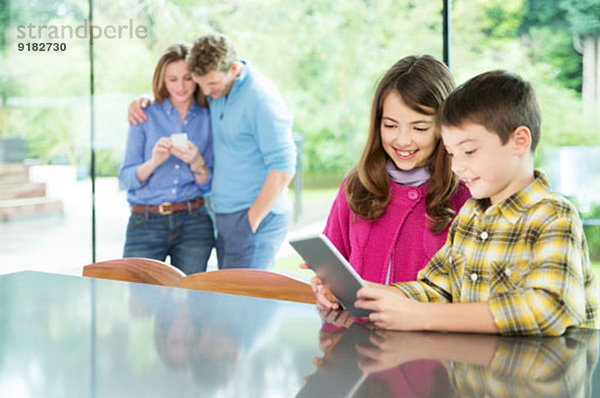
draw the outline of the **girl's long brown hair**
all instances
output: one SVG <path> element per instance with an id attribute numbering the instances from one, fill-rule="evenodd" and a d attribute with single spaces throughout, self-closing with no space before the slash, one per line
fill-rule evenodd
<path id="1" fill-rule="evenodd" d="M 444 100 L 455 87 L 454 79 L 446 66 L 432 56 L 424 55 L 422 56 L 410 56 L 400 59 L 384 76 L 378 85 L 372 104 L 370 124 L 367 141 L 358 164 L 353 168 L 347 178 L 345 189 L 346 200 L 353 213 L 367 220 L 372 220 L 380 217 L 390 201 L 389 177 L 386 168 L 387 155 L 384 150 L 381 140 L 381 121 L 384 101 L 388 94 L 396 92 L 401 96 L 405 104 L 416 112 L 427 115 L 434 115 Z M 437 233 L 445 229 L 450 222 L 455 213 L 448 201 L 457 188 L 458 180 L 451 170 L 450 159 L 441 142 L 439 130 L 436 130 L 436 145 L 427 165 L 431 174 L 431 180 L 425 197 L 427 214 L 430 223 L 429 227 L 432 232 Z"/>

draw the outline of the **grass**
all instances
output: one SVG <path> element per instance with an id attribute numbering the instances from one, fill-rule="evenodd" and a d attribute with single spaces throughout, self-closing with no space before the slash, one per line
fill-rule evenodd
<path id="1" fill-rule="evenodd" d="M 298 254 L 295 253 L 288 256 L 277 259 L 276 264 L 274 268 L 275 271 L 280 272 L 297 277 L 307 281 L 314 275 L 314 271 L 306 269 L 301 269 L 300 266 L 304 261 L 302 259 Z"/>
<path id="2" fill-rule="evenodd" d="M 303 189 L 301 193 L 301 204 L 302 209 L 300 217 L 297 219 L 295 213 L 297 208 L 294 189 L 289 191 L 289 197 L 292 204 L 292 208 L 294 216 L 294 221 L 290 228 L 292 231 L 296 228 L 300 228 L 318 221 L 325 220 L 328 215 L 331 206 L 338 190 L 338 187 L 322 189 Z"/>
<path id="3" fill-rule="evenodd" d="M 331 188 L 309 189 L 302 189 L 302 202 L 311 202 L 318 201 L 326 199 L 333 199 L 337 193 L 339 187 L 335 187 Z M 289 193 L 289 198 L 293 203 L 295 196 L 295 192 L 292 188 L 288 191 Z"/>
<path id="4" fill-rule="evenodd" d="M 292 232 L 296 229 L 300 229 L 312 224 L 324 221 L 327 217 L 332 203 L 338 190 L 338 186 L 330 188 L 308 189 L 302 189 L 302 212 L 300 217 L 291 226 L 290 231 Z M 294 252 L 293 253 L 277 259 L 274 270 L 290 275 L 295 276 L 308 281 L 314 274 L 313 270 L 301 269 L 300 264 L 304 263 L 301 257 Z M 289 191 L 290 202 L 294 203 L 295 198 L 293 189 Z"/>

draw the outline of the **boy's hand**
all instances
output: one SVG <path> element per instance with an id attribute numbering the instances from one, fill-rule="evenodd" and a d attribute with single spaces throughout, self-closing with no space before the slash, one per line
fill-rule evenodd
<path id="1" fill-rule="evenodd" d="M 369 345 L 357 345 L 355 348 L 360 355 L 359 364 L 360 369 L 367 373 L 374 373 L 386 370 L 416 359 L 422 359 L 418 354 L 419 350 L 422 350 L 423 344 L 427 339 L 422 338 L 419 333 L 406 333 L 382 330 L 372 330 L 370 338 Z M 416 350 L 417 355 L 413 355 Z"/>
<path id="2" fill-rule="evenodd" d="M 147 116 L 143 110 L 145 108 L 150 104 L 150 100 L 143 97 L 133 101 L 129 104 L 128 111 L 128 120 L 129 124 L 136 125 L 143 122 L 147 119 Z"/>
<path id="3" fill-rule="evenodd" d="M 357 293 L 356 307 L 373 311 L 369 316 L 369 320 L 377 327 L 385 329 L 402 330 L 421 330 L 420 319 L 420 313 L 418 310 L 419 303 L 405 297 L 403 293 L 396 288 L 392 286 L 369 284 L 369 287 L 361 288 Z"/>

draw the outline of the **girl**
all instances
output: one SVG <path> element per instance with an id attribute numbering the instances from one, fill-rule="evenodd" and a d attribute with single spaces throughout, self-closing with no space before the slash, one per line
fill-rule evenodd
<path id="1" fill-rule="evenodd" d="M 385 74 L 377 87 L 373 101 L 367 142 L 358 163 L 343 182 L 330 212 L 324 233 L 364 280 L 385 284 L 415 280 L 418 272 L 444 243 L 453 217 L 470 196 L 467 188 L 458 182 L 451 170 L 450 159 L 441 143 L 439 132 L 435 128 L 435 112 L 455 86 L 451 73 L 441 62 L 429 55 L 403 57 Z M 338 309 L 338 304 L 324 291 L 319 290 L 320 281 L 315 277 L 312 282 L 319 308 L 323 310 Z"/>

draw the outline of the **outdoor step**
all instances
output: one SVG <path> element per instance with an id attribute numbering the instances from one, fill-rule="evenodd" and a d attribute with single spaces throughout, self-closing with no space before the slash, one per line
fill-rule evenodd
<path id="1" fill-rule="evenodd" d="M 12 199 L 27 198 L 44 197 L 46 194 L 46 188 L 44 183 L 0 183 L 0 200 L 7 200 Z"/>
<path id="2" fill-rule="evenodd" d="M 32 214 L 37 213 L 58 211 L 62 212 L 62 201 L 54 199 L 44 198 L 26 198 L 22 199 L 0 200 L 0 217 L 3 221 L 7 221 L 14 216 Z"/>
<path id="3" fill-rule="evenodd" d="M 9 163 L 5 164 L 0 164 L 0 182 L 10 182 L 17 183 L 21 182 L 26 183 L 29 179 L 29 165 L 21 163 Z"/>

